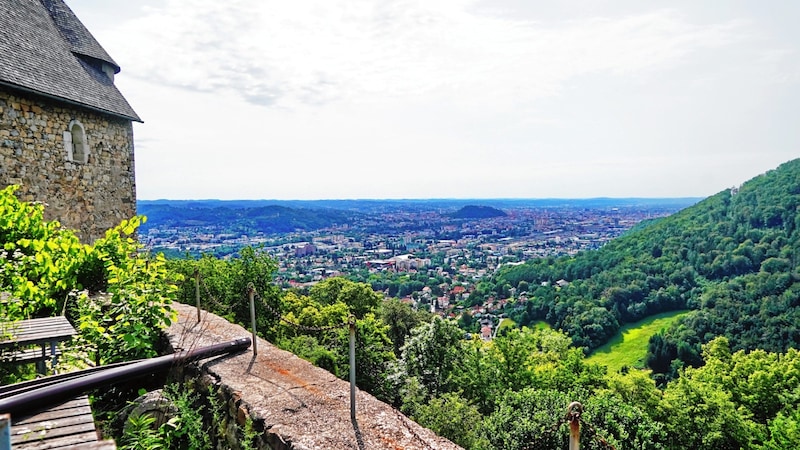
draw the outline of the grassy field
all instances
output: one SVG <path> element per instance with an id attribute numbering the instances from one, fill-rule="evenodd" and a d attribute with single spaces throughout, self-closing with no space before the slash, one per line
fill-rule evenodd
<path id="1" fill-rule="evenodd" d="M 643 368 L 649 339 L 654 334 L 663 328 L 667 327 L 674 321 L 689 311 L 674 311 L 651 316 L 641 321 L 623 326 L 618 335 L 613 338 L 606 344 L 600 347 L 587 357 L 587 362 L 600 364 L 608 367 L 608 373 L 615 373 L 624 366 Z"/>
<path id="2" fill-rule="evenodd" d="M 551 327 L 547 322 L 543 321 L 538 321 L 533 323 L 529 326 L 533 329 L 551 329 Z"/>
<path id="3" fill-rule="evenodd" d="M 500 330 L 498 331 L 502 331 L 503 328 L 515 328 L 516 326 L 516 322 L 509 318 L 503 318 L 500 322 L 499 328 Z"/>

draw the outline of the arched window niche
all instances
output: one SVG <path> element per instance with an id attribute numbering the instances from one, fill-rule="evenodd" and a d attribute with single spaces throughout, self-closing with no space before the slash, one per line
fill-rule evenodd
<path id="1" fill-rule="evenodd" d="M 67 155 L 67 160 L 73 162 L 83 164 L 88 163 L 89 153 L 89 148 L 84 127 L 79 121 L 74 120 L 69 123 L 68 130 L 64 132 L 64 144 Z"/>

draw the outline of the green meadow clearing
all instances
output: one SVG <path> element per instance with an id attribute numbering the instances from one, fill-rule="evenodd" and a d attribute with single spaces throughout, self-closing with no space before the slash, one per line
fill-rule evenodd
<path id="1" fill-rule="evenodd" d="M 547 322 L 543 321 L 538 321 L 531 324 L 531 328 L 540 330 L 543 329 L 551 329 L 551 327 Z"/>
<path id="2" fill-rule="evenodd" d="M 504 328 L 516 328 L 516 322 L 509 318 L 503 318 L 500 322 L 499 326 L 498 333 L 502 332 Z"/>
<path id="3" fill-rule="evenodd" d="M 644 360 L 646 356 L 649 338 L 663 328 L 667 327 L 681 316 L 685 315 L 689 311 L 683 310 L 656 314 L 641 321 L 626 325 L 621 328 L 619 333 L 606 344 L 597 349 L 587 357 L 587 362 L 608 366 L 608 373 L 615 373 L 625 366 L 637 368 L 644 368 Z"/>

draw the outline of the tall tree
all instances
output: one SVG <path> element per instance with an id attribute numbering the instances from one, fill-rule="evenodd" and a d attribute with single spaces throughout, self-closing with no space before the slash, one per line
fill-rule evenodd
<path id="1" fill-rule="evenodd" d="M 382 302 L 379 309 L 379 316 L 381 320 L 389 326 L 388 335 L 392 341 L 395 353 L 398 357 L 401 356 L 401 350 L 411 330 L 422 324 L 430 321 L 432 316 L 429 312 L 412 309 L 411 305 L 403 303 L 396 299 L 390 298 Z"/>
<path id="2" fill-rule="evenodd" d="M 417 378 L 430 396 L 435 396 L 455 390 L 454 379 L 455 369 L 461 365 L 464 356 L 463 347 L 464 332 L 457 327 L 453 322 L 436 317 L 430 323 L 421 325 L 411 331 L 411 335 L 407 340 L 401 351 L 400 369 L 405 376 Z"/>

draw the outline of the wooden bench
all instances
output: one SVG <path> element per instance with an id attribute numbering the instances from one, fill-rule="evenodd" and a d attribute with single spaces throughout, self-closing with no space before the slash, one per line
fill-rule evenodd
<path id="1" fill-rule="evenodd" d="M 50 360 L 52 368 L 56 366 L 59 354 L 58 344 L 69 339 L 76 334 L 76 331 L 64 316 L 41 318 L 0 323 L 0 361 L 7 363 L 18 364 L 35 362 L 39 373 L 42 374 L 46 373 L 46 362 Z"/>
<path id="2" fill-rule="evenodd" d="M 49 449 L 108 450 L 117 449 L 113 440 L 99 441 L 90 405 L 87 395 L 83 395 L 41 411 L 32 411 L 11 418 L 10 437 L 11 447 L 15 450 L 44 450 Z M 48 359 L 55 368 L 60 351 L 57 344 L 71 338 L 77 332 L 63 316 L 7 322 L 0 322 L 0 363 L 18 364 L 36 362 L 39 373 L 44 373 Z M 8 394 L 38 380 L 7 386 L 0 386 L 0 397 Z M 56 379 L 68 376 L 68 374 L 50 377 Z"/>

